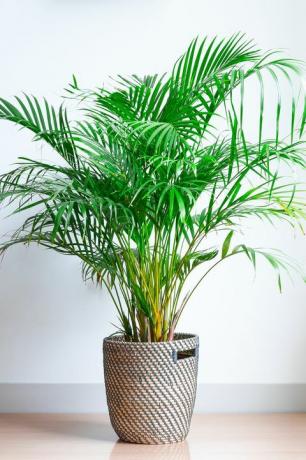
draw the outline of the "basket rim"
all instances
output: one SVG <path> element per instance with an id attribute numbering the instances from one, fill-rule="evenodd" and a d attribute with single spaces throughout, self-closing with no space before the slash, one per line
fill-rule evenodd
<path id="1" fill-rule="evenodd" d="M 136 347 L 134 346 L 141 347 L 151 347 L 170 346 L 175 343 L 184 342 L 191 339 L 198 341 L 199 337 L 197 334 L 187 333 L 183 333 L 179 332 L 174 334 L 174 341 L 148 342 L 136 342 L 128 341 L 124 340 L 124 334 L 112 335 L 108 336 L 103 339 L 103 343 L 107 344 L 112 343 L 117 345 L 127 347 L 125 346 Z"/>

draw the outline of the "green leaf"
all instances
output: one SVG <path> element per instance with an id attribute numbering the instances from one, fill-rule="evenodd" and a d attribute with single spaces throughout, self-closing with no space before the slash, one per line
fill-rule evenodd
<path id="1" fill-rule="evenodd" d="M 278 285 L 280 293 L 282 293 L 282 286 L 281 277 L 279 273 L 278 276 Z"/>
<path id="2" fill-rule="evenodd" d="M 226 237 L 222 246 L 221 255 L 221 257 L 222 259 L 226 257 L 228 253 L 232 237 L 235 231 L 231 230 Z"/>

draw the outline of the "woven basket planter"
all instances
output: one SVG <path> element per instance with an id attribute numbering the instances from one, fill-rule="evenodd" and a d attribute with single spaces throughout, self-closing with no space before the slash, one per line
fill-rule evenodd
<path id="1" fill-rule="evenodd" d="M 110 418 L 113 428 L 121 440 L 134 443 L 149 444 L 161 444 L 182 441 L 188 433 L 196 395 L 198 360 L 198 337 L 190 334 L 177 334 L 174 341 L 153 343 L 126 342 L 122 336 L 114 336 L 105 339 L 103 344 L 105 385 Z"/>

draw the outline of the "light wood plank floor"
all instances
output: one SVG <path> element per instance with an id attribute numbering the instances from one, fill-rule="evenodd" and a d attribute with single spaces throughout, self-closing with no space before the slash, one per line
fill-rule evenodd
<path id="1" fill-rule="evenodd" d="M 290 460 L 306 460 L 306 414 L 234 415 L 194 415 L 190 434 L 185 442 L 171 445 L 157 446 L 144 446 L 119 442 L 110 425 L 107 416 L 67 414 L 0 414 L 0 460 L 145 460 Z"/>

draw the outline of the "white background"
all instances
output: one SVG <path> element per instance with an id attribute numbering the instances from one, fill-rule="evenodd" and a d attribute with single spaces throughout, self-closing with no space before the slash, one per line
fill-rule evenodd
<path id="1" fill-rule="evenodd" d="M 110 75 L 135 73 L 144 74 L 167 71 L 196 35 L 226 35 L 243 30 L 264 49 L 286 48 L 289 55 L 306 60 L 305 30 L 306 4 L 303 0 L 233 1 L 128 0 L 0 0 L 1 25 L 0 30 L 0 95 L 7 98 L 23 91 L 46 97 L 50 102 L 59 103 L 64 88 L 75 72 L 82 87 L 98 86 Z M 114 331 L 111 322 L 116 322 L 114 310 L 105 293 L 93 286 L 82 284 L 79 261 L 35 247 L 30 248 L 16 247 L 7 254 L 0 268 L 0 382 L 102 382 L 102 365 L 101 346 L 103 337 Z M 199 382 L 207 383 L 306 383 L 306 313 L 305 288 L 302 281 L 286 282 L 283 295 L 279 295 L 273 271 L 261 263 L 255 279 L 248 261 L 239 258 L 227 262 L 210 276 L 192 300 L 181 322 L 180 330 L 198 332 L 201 342 Z M 305 241 L 302 235 L 283 225 L 274 229 L 252 221 L 248 223 L 245 241 L 256 246 L 279 247 L 302 263 L 305 255 Z M 42 157 L 48 154 L 38 146 L 30 143 L 31 137 L 27 132 L 18 132 L 15 126 L 2 122 L 0 126 L 0 167 L 3 172 L 20 155 Z M 5 213 L 1 212 L 0 235 L 12 229 L 14 221 L 3 220 Z"/>

